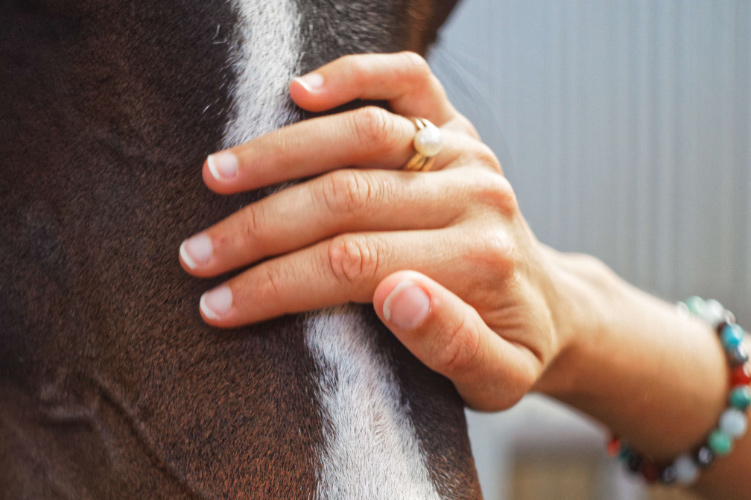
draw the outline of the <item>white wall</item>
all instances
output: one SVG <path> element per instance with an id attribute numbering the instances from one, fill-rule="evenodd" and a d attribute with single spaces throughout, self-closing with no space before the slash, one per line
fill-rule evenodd
<path id="1" fill-rule="evenodd" d="M 457 107 L 473 120 L 488 144 L 497 152 L 516 191 L 525 216 L 540 240 L 562 250 L 587 252 L 598 256 L 630 282 L 672 301 L 693 294 L 716 298 L 736 313 L 741 324 L 751 324 L 751 222 L 749 196 L 751 192 L 751 81 L 751 1 L 739 0 L 465 0 L 451 20 L 430 60 Z M 484 437 L 522 433 L 518 426 L 526 415 L 549 413 L 552 428 L 569 425 L 545 404 L 533 402 L 516 410 L 522 416 L 472 417 L 472 435 Z M 474 440 L 477 457 L 493 457 L 494 464 L 478 463 L 488 500 L 505 498 L 497 461 L 509 458 L 492 439 Z"/>

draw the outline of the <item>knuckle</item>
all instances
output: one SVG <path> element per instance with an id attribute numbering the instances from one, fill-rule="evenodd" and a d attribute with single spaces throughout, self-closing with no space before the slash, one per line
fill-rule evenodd
<path id="1" fill-rule="evenodd" d="M 241 228 L 242 241 L 246 248 L 259 248 L 263 246 L 262 236 L 263 232 L 263 210 L 260 204 L 253 204 L 247 207 Z"/>
<path id="2" fill-rule="evenodd" d="M 277 304 L 281 302 L 280 285 L 283 279 L 282 271 L 278 266 L 268 265 L 260 267 L 261 274 L 260 279 L 255 288 L 254 299 L 257 303 L 268 304 Z"/>
<path id="3" fill-rule="evenodd" d="M 423 80 L 427 79 L 432 73 L 429 63 L 421 55 L 411 51 L 404 51 L 398 54 L 402 60 L 402 64 L 406 67 L 407 74 L 416 78 L 416 79 Z"/>
<path id="4" fill-rule="evenodd" d="M 488 172 L 478 178 L 475 185 L 477 199 L 489 205 L 496 210 L 507 217 L 511 217 L 519 212 L 518 202 L 512 186 L 508 180 L 503 176 L 496 173 Z"/>
<path id="5" fill-rule="evenodd" d="M 286 152 L 290 150 L 290 137 L 287 129 L 280 129 L 273 131 L 263 138 L 263 142 L 264 154 L 270 157 L 277 158 L 282 158 Z"/>
<path id="6" fill-rule="evenodd" d="M 328 250 L 327 259 L 330 272 L 338 282 L 349 285 L 361 283 L 378 275 L 380 264 L 380 252 L 373 239 L 360 235 L 341 235 L 331 240 Z"/>
<path id="7" fill-rule="evenodd" d="M 348 54 L 341 57 L 336 61 L 340 62 L 344 66 L 345 66 L 348 72 L 354 74 L 360 74 L 363 70 L 363 56 L 356 54 Z"/>
<path id="8" fill-rule="evenodd" d="M 491 279 L 497 285 L 497 280 L 504 280 L 511 276 L 513 276 L 517 268 L 517 258 L 514 245 L 509 235 L 504 229 L 497 228 L 485 230 L 473 248 L 469 253 L 468 257 L 469 261 L 475 263 L 478 268 L 485 270 L 484 276 Z"/>
<path id="9" fill-rule="evenodd" d="M 357 141 L 364 147 L 369 150 L 384 151 L 390 150 L 396 147 L 395 141 L 398 137 L 395 123 L 390 114 L 385 110 L 376 106 L 366 106 L 354 112 L 353 128 Z"/>
<path id="10" fill-rule="evenodd" d="M 463 115 L 458 114 L 455 118 L 457 128 L 463 131 L 472 139 L 476 141 L 481 141 L 481 137 L 479 133 L 471 121 Z M 486 146 L 487 150 L 491 149 Z M 494 160 L 496 155 L 493 155 Z"/>
<path id="11" fill-rule="evenodd" d="M 485 166 L 490 166 L 495 172 L 502 172 L 502 168 L 497 157 L 490 147 L 484 143 L 478 142 L 471 152 L 472 158 L 475 161 Z M 472 127 L 471 123 L 467 126 Z"/>
<path id="12" fill-rule="evenodd" d="M 362 211 L 368 207 L 373 196 L 373 189 L 371 181 L 354 170 L 341 170 L 328 175 L 322 186 L 322 197 L 328 209 L 331 213 L 336 215 L 358 213 Z"/>
<path id="13" fill-rule="evenodd" d="M 447 336 L 443 340 L 443 347 L 439 348 L 439 354 L 436 361 L 436 370 L 450 377 L 455 374 L 464 373 L 471 370 L 477 365 L 480 351 L 481 339 L 481 333 L 476 323 L 469 321 L 465 316 L 460 322 L 447 332 Z"/>

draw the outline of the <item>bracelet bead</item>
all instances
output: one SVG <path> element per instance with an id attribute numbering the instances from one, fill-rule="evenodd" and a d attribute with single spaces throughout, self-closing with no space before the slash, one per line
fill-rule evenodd
<path id="1" fill-rule="evenodd" d="M 721 339 L 722 343 L 726 350 L 729 350 L 733 348 L 738 347 L 742 343 L 744 336 L 744 332 L 742 328 L 736 324 L 727 324 L 722 328 Z"/>
<path id="2" fill-rule="evenodd" d="M 731 373 L 731 386 L 742 385 L 747 385 L 751 384 L 751 366 L 748 364 L 743 364 L 745 365 L 738 366 L 733 369 Z"/>
<path id="3" fill-rule="evenodd" d="M 707 469 L 714 463 L 716 456 L 712 449 L 708 445 L 704 445 L 699 448 L 694 455 L 694 460 L 700 469 Z"/>
<path id="4" fill-rule="evenodd" d="M 631 472 L 638 473 L 642 468 L 645 462 L 644 458 L 638 454 L 634 452 L 630 452 L 627 457 L 626 462 L 628 468 Z"/>
<path id="5" fill-rule="evenodd" d="M 651 462 L 647 462 L 649 463 L 644 464 L 641 471 L 642 475 L 648 484 L 656 483 L 660 479 L 661 475 L 661 471 L 659 467 L 655 464 Z"/>
<path id="6" fill-rule="evenodd" d="M 734 315 L 715 300 L 704 300 L 698 297 L 690 297 L 684 302 L 678 304 L 679 312 L 685 315 L 691 314 L 700 317 L 714 328 L 725 352 L 730 369 L 730 392 L 728 396 L 728 406 L 721 415 L 716 428 L 711 431 L 703 444 L 690 453 L 681 454 L 672 464 L 660 465 L 630 448 L 628 444 L 614 436 L 608 446 L 608 452 L 624 463 L 630 471 L 641 474 L 647 483 L 659 482 L 665 485 L 676 483 L 686 486 L 693 484 L 698 478 L 701 471 L 711 467 L 718 457 L 723 457 L 732 452 L 735 441 L 745 435 L 749 426 L 749 417 L 746 412 L 751 406 L 751 363 L 749 363 L 749 345 L 747 334 L 735 321 Z"/>
<path id="7" fill-rule="evenodd" d="M 686 299 L 683 303 L 688 309 L 691 314 L 701 317 L 705 317 L 706 313 L 708 309 L 707 303 L 708 302 L 697 296 L 693 296 Z"/>
<path id="8" fill-rule="evenodd" d="M 708 445 L 717 456 L 720 457 L 728 455 L 732 451 L 733 445 L 732 438 L 727 434 L 719 429 L 715 429 L 710 434 L 708 438 Z"/>
<path id="9" fill-rule="evenodd" d="M 729 436 L 734 439 L 741 437 L 746 433 L 748 425 L 748 420 L 745 413 L 735 408 L 728 408 L 722 415 L 720 419 L 719 428 L 720 430 Z"/>
<path id="10" fill-rule="evenodd" d="M 693 461 L 689 455 L 685 454 L 678 457 L 674 463 L 676 477 L 676 481 L 680 484 L 687 486 L 694 483 L 698 477 L 699 473 L 699 468 Z"/>
<path id="11" fill-rule="evenodd" d="M 751 405 L 751 387 L 744 385 L 734 387 L 731 391 L 729 401 L 732 406 L 742 411 L 746 411 Z"/>
<path id="12" fill-rule="evenodd" d="M 660 475 L 660 483 L 664 485 L 671 485 L 677 482 L 677 473 L 676 469 L 674 465 L 669 466 L 665 467 Z"/>
<path id="13" fill-rule="evenodd" d="M 741 344 L 732 348 L 728 351 L 728 355 L 732 366 L 737 366 L 742 365 L 749 361 L 749 354 L 748 349 L 745 345 Z"/>

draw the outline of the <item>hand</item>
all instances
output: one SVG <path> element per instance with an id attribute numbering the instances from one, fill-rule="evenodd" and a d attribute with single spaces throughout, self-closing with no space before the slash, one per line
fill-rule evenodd
<path id="1" fill-rule="evenodd" d="M 294 124 L 234 148 L 210 156 L 203 168 L 204 182 L 217 193 L 229 194 L 320 174 L 313 179 L 282 190 L 248 206 L 183 243 L 179 252 L 184 269 L 195 276 L 208 277 L 250 265 L 247 270 L 202 297 L 200 310 L 205 321 L 217 327 L 231 327 L 350 301 L 373 302 L 377 314 L 406 347 L 429 367 L 451 379 L 469 406 L 490 411 L 510 407 L 539 381 L 545 369 L 571 340 L 554 306 L 565 303 L 554 287 L 554 258 L 535 239 L 519 211 L 513 191 L 492 151 L 481 142 L 473 126 L 451 106 L 441 85 L 422 58 L 414 53 L 345 56 L 290 84 L 290 96 L 300 107 L 312 111 L 325 111 L 355 99 L 388 100 L 393 113 L 373 106 Z M 407 172 L 400 169 L 414 153 L 415 124 L 404 116 L 425 117 L 442 129 L 444 146 L 431 172 Z"/>

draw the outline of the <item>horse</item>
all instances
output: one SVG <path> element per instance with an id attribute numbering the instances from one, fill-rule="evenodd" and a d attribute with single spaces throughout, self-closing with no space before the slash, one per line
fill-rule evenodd
<path id="1" fill-rule="evenodd" d="M 270 189 L 233 196 L 214 195 L 202 184 L 200 170 L 206 155 L 314 115 L 297 110 L 286 95 L 290 79 L 345 54 L 410 50 L 424 54 L 457 0 L 152 0 L 144 3 L 109 0 L 0 0 L 0 230 L 0 499 L 282 499 L 480 499 L 481 494 L 469 443 L 462 402 L 451 383 L 423 366 L 391 336 L 368 305 L 352 304 L 277 319 L 225 332 L 203 324 L 197 308 L 200 294 L 222 280 L 198 280 L 181 271 L 176 252 L 181 240 L 268 194 Z"/>

